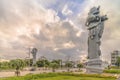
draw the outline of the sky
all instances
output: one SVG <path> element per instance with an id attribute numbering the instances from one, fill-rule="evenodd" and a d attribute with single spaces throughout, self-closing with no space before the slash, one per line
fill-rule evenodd
<path id="1" fill-rule="evenodd" d="M 109 19 L 105 22 L 105 26 L 103 35 L 101 41 L 102 41 L 101 48 L 102 54 L 101 58 L 106 61 L 110 61 L 110 53 L 114 51 L 115 50 L 120 50 L 120 10 L 120 0 L 69 0 L 0 0 L 0 57 L 6 59 L 24 58 L 28 57 L 28 49 L 34 47 L 38 48 L 37 58 L 41 57 L 39 56 L 44 56 L 49 59 L 67 59 L 67 57 L 71 57 L 72 60 L 79 60 L 84 57 L 87 56 L 87 42 L 88 32 L 85 25 L 85 22 L 88 15 L 89 10 L 94 6 L 101 6 L 100 11 L 101 9 L 101 15 L 107 14 L 107 15 Z"/>

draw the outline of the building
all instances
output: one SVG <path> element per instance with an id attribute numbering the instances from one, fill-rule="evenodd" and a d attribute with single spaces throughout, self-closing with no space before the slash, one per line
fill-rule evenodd
<path id="1" fill-rule="evenodd" d="M 117 57 L 120 57 L 120 51 L 116 50 L 112 52 L 111 55 L 111 65 L 114 66 L 115 66 L 117 59 Z"/>

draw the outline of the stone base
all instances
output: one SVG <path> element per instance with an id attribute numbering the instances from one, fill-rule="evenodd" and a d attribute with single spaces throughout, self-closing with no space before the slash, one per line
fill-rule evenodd
<path id="1" fill-rule="evenodd" d="M 104 67 L 102 65 L 102 60 L 98 59 L 90 59 L 87 63 L 86 69 L 86 73 L 102 73 L 104 69 Z"/>

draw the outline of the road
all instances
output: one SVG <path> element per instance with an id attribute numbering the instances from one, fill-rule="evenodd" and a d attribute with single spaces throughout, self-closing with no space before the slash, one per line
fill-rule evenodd
<path id="1" fill-rule="evenodd" d="M 39 69 L 41 70 L 31 71 L 26 70 L 28 71 L 22 71 L 20 72 L 20 76 L 23 76 L 27 74 L 34 74 L 45 73 L 49 73 L 53 71 L 51 69 L 47 70 Z M 13 71 L 4 71 L 0 72 L 0 78 L 6 77 L 10 77 L 15 76 L 15 72 Z M 67 72 L 67 69 L 57 69 L 56 72 Z M 69 71 L 74 71 L 75 72 L 79 70 L 77 69 L 72 69 Z"/>

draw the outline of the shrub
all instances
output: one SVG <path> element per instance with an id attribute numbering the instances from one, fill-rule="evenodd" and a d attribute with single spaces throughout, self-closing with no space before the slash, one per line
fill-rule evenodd
<path id="1" fill-rule="evenodd" d="M 104 70 L 105 73 L 114 73 L 119 74 L 120 72 L 120 70 L 116 69 L 113 69 L 109 70 Z"/>

